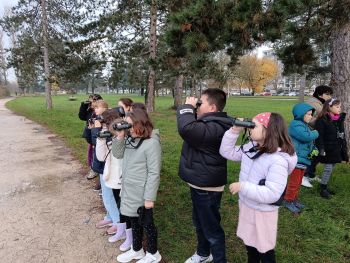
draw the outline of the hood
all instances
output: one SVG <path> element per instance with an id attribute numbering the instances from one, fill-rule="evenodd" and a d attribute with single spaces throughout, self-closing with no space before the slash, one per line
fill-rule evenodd
<path id="1" fill-rule="evenodd" d="M 314 114 L 315 109 L 310 105 L 306 103 L 297 103 L 293 108 L 292 112 L 295 120 L 302 120 L 303 122 L 304 116 L 308 111 L 312 110 Z"/>
<path id="2" fill-rule="evenodd" d="M 159 129 L 155 129 L 152 131 L 151 138 L 152 138 L 160 142 L 160 136 Z"/>
<path id="3" fill-rule="evenodd" d="M 279 151 L 277 153 L 281 156 L 287 161 L 288 165 L 288 174 L 291 174 L 295 167 L 297 163 L 297 159 L 298 159 L 296 154 L 295 152 L 292 156 L 287 153 Z"/>

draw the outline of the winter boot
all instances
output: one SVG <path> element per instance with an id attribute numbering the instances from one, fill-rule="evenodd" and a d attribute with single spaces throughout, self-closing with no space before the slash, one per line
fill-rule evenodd
<path id="1" fill-rule="evenodd" d="M 284 200 L 283 202 L 283 206 L 287 208 L 290 211 L 295 214 L 297 214 L 301 212 L 299 208 L 297 208 L 293 202 L 294 201 L 288 201 Z"/>
<path id="2" fill-rule="evenodd" d="M 126 223 L 118 223 L 117 226 L 117 230 L 116 234 L 108 238 L 108 241 L 111 243 L 113 243 L 126 238 Z"/>
<path id="3" fill-rule="evenodd" d="M 327 188 L 327 185 L 325 184 L 320 184 L 321 189 L 320 194 L 321 197 L 326 199 L 330 199 L 331 198 L 331 194 L 329 192 Z"/>
<path id="4" fill-rule="evenodd" d="M 132 229 L 130 228 L 131 229 L 126 229 L 126 240 L 120 245 L 119 249 L 124 252 L 125 251 L 129 250 L 131 247 L 133 240 Z"/>

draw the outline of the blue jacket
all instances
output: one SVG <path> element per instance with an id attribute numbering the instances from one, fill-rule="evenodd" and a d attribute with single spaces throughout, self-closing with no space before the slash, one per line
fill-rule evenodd
<path id="1" fill-rule="evenodd" d="M 297 154 L 298 160 L 298 164 L 310 165 L 311 161 L 308 157 L 309 155 L 315 147 L 313 141 L 318 138 L 319 134 L 316 130 L 311 130 L 306 122 L 304 122 L 304 115 L 310 110 L 314 111 L 314 108 L 308 104 L 304 103 L 300 103 L 293 107 L 293 111 L 294 120 L 290 123 L 288 131 L 291 138 Z"/>
<path id="2" fill-rule="evenodd" d="M 101 174 L 103 174 L 104 167 L 105 163 L 105 161 L 102 162 L 97 159 L 96 152 L 96 146 L 97 134 L 103 129 L 101 128 L 92 128 L 91 131 L 91 143 L 94 147 L 93 154 L 93 158 L 92 165 L 91 167 L 94 172 Z"/>

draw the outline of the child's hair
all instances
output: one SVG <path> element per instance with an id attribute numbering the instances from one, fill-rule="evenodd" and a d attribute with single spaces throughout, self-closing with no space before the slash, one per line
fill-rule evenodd
<path id="1" fill-rule="evenodd" d="M 285 152 L 292 156 L 295 152 L 294 147 L 288 134 L 287 126 L 283 118 L 280 114 L 276 113 L 271 113 L 271 115 L 266 130 L 266 134 L 264 142 L 260 147 L 261 152 L 269 153 L 273 153 L 277 151 L 280 146 L 282 152 Z"/>
<path id="2" fill-rule="evenodd" d="M 153 125 L 146 111 L 145 111 L 141 109 L 134 109 L 134 110 L 128 113 L 126 117 L 130 117 L 133 123 L 133 128 L 135 133 L 139 136 L 146 139 L 150 138 L 153 130 Z"/>
<path id="3" fill-rule="evenodd" d="M 325 104 L 324 102 L 323 107 L 321 111 L 317 117 L 317 119 L 321 119 L 322 118 L 329 112 L 330 112 L 330 107 L 333 106 L 341 104 L 341 101 L 337 99 L 333 98 L 332 99 L 325 101 Z"/>
<path id="4" fill-rule="evenodd" d="M 96 107 L 108 109 L 108 103 L 106 101 L 102 100 L 99 100 L 95 102 L 94 105 L 95 109 Z"/>
<path id="5" fill-rule="evenodd" d="M 88 97 L 90 98 L 90 97 L 95 101 L 102 100 L 103 99 L 101 95 L 97 94 L 92 94 Z"/>
<path id="6" fill-rule="evenodd" d="M 137 109 L 141 109 L 145 111 L 147 111 L 146 108 L 145 104 L 143 103 L 139 103 L 135 102 L 137 103 L 132 103 L 132 107 L 131 105 L 132 110 Z"/>
<path id="7" fill-rule="evenodd" d="M 211 104 L 215 104 L 217 109 L 217 111 L 223 111 L 224 107 L 225 109 L 226 101 L 226 94 L 223 90 L 216 88 L 208 88 L 202 92 L 202 95 L 207 95 L 208 99 L 208 102 L 211 106 Z"/>
<path id="8" fill-rule="evenodd" d="M 321 85 L 316 87 L 314 93 L 313 92 L 313 97 L 315 97 L 319 99 L 319 97 L 326 93 L 329 93 L 331 96 L 333 93 L 333 89 L 330 87 L 326 85 Z"/>
<path id="9" fill-rule="evenodd" d="M 120 101 L 127 107 L 131 107 L 133 103 L 133 101 L 129 98 L 122 98 L 118 100 Z"/>
<path id="10" fill-rule="evenodd" d="M 107 110 L 102 113 L 102 117 L 104 122 L 107 126 L 107 127 L 115 120 L 121 117 L 118 112 L 114 109 L 110 109 L 108 110 Z"/>

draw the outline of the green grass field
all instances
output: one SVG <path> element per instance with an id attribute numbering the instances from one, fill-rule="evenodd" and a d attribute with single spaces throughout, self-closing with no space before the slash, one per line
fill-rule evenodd
<path id="1" fill-rule="evenodd" d="M 319 186 L 309 189 L 303 188 L 300 196 L 308 208 L 299 217 L 295 217 L 284 208 L 280 209 L 278 241 L 276 249 L 278 262 L 285 263 L 343 263 L 350 262 L 350 165 L 340 164 L 335 167 L 334 174 L 330 182 L 330 187 L 336 191 L 336 195 L 330 200 L 325 200 L 318 196 Z M 156 99 L 156 112 L 152 115 L 156 128 L 160 128 L 163 154 L 161 181 L 155 213 L 159 236 L 159 246 L 162 254 L 166 261 L 176 263 L 184 262 L 196 249 L 195 232 L 192 226 L 190 197 L 188 186 L 178 178 L 178 164 L 182 142 L 177 132 L 175 112 L 169 108 L 173 104 L 172 97 L 161 97 Z M 47 127 L 52 131 L 62 137 L 75 155 L 82 163 L 86 164 L 86 143 L 81 137 L 84 124 L 77 116 L 80 103 L 87 96 L 79 95 L 77 101 L 69 101 L 67 96 L 59 96 L 53 97 L 54 109 L 48 112 L 45 108 L 44 97 L 25 97 L 14 100 L 7 103 L 8 108 Z M 260 112 L 267 111 L 273 111 L 282 114 L 288 123 L 292 118 L 291 108 L 298 101 L 291 99 L 272 97 L 229 97 L 226 109 L 231 116 L 251 117 Z M 237 196 L 231 196 L 226 188 L 223 198 L 221 211 L 222 221 L 226 235 L 228 262 L 247 262 L 243 242 L 235 236 L 237 224 L 238 216 Z M 229 162 L 229 176 L 228 181 L 232 182 L 238 179 L 239 165 Z M 112 108 L 116 105 L 120 95 L 102 95 Z M 143 97 L 129 96 L 135 101 L 142 102 Z M 322 170 L 322 165 L 318 165 L 318 175 Z"/>

